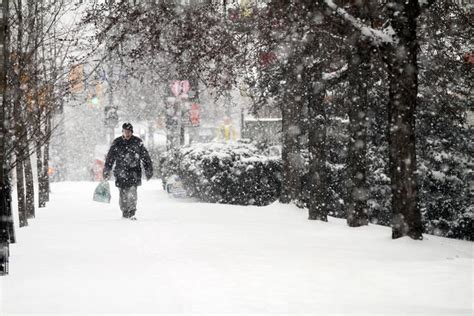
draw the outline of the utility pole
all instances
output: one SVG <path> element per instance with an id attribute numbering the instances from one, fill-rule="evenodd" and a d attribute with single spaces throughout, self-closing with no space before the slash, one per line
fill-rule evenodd
<path id="1" fill-rule="evenodd" d="M 9 0 L 1 0 L 0 5 L 0 106 L 1 104 L 0 113 L 0 275 L 4 275 L 8 274 L 9 260 L 9 243 L 14 243 L 15 241 L 11 202 L 11 186 L 8 173 L 8 158 L 6 155 L 8 128 L 7 124 L 8 120 L 7 114 L 8 112 L 7 81 L 9 32 L 8 25 Z"/>

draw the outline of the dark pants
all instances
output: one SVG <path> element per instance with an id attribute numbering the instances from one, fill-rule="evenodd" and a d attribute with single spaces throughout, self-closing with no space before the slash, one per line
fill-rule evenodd
<path id="1" fill-rule="evenodd" d="M 120 188 L 119 205 L 124 217 L 129 218 L 135 215 L 137 202 L 137 189 L 136 185 L 131 187 L 125 188 Z"/>

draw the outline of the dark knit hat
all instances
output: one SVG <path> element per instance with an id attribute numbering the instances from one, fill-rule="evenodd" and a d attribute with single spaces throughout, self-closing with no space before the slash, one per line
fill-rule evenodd
<path id="1" fill-rule="evenodd" d="M 124 123 L 122 126 L 122 130 L 130 130 L 133 134 L 133 127 L 131 123 Z"/>

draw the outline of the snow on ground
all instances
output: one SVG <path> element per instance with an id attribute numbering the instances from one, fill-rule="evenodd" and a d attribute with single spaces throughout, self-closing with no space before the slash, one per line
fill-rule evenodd
<path id="1" fill-rule="evenodd" d="M 390 228 L 372 225 L 356 229 L 347 227 L 343 220 L 331 218 L 328 223 L 307 220 L 307 212 L 288 205 L 274 204 L 267 207 L 238 206 L 198 203 L 194 201 L 173 199 L 164 192 L 159 181 L 149 181 L 139 188 L 138 221 L 121 220 L 117 202 L 118 190 L 113 188 L 112 204 L 102 204 L 91 201 L 95 183 L 81 182 L 53 183 L 50 203 L 47 208 L 37 210 L 37 216 L 27 228 L 17 229 L 17 244 L 11 245 L 10 275 L 1 278 L 0 315 L 27 314 L 143 314 L 170 313 L 201 314 L 216 313 L 265 314 L 269 313 L 327 315 L 473 315 L 473 243 L 430 236 L 421 241 L 406 239 L 390 240 Z"/>

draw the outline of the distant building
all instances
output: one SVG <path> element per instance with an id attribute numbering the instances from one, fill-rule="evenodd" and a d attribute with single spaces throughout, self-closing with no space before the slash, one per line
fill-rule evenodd
<path id="1" fill-rule="evenodd" d="M 280 145 L 282 141 L 282 118 L 260 118 L 246 117 L 243 122 L 243 127 L 241 133 L 241 138 L 247 139 L 268 145 Z"/>

